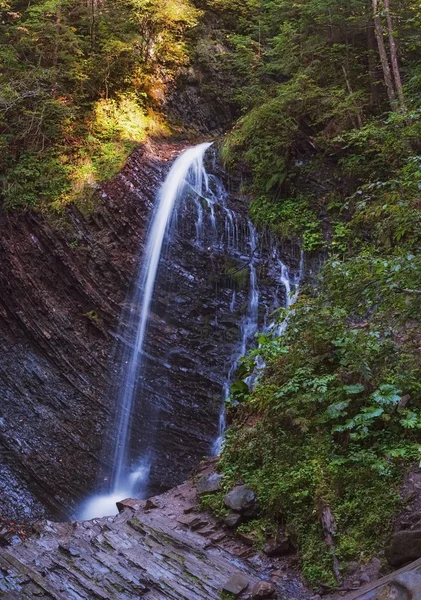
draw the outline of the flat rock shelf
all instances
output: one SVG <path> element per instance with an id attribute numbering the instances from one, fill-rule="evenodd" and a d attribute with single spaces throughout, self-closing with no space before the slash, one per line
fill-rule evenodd
<path id="1" fill-rule="evenodd" d="M 9 600 L 33 598 L 73 599 L 130 600 L 142 598 L 150 600 L 211 600 L 221 598 L 232 582 L 240 577 L 247 587 L 235 597 L 242 599 L 250 598 L 254 586 L 260 581 L 266 581 L 274 585 L 275 595 L 271 598 L 305 600 L 312 597 L 301 581 L 296 571 L 281 559 L 274 560 L 257 553 L 230 534 L 216 519 L 201 511 L 197 504 L 197 492 L 191 480 L 159 497 L 143 501 L 131 499 L 121 502 L 119 515 L 90 521 L 60 524 L 44 521 L 34 527 L 34 535 L 24 542 L 0 550 L 0 596 Z"/>

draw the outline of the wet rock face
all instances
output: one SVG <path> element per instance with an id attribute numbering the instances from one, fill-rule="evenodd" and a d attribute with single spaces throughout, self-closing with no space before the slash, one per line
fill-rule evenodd
<path id="1" fill-rule="evenodd" d="M 119 316 L 137 269 L 156 192 L 181 147 L 162 144 L 158 147 L 142 147 L 133 154 L 123 172 L 99 191 L 101 203 L 88 217 L 70 208 L 63 226 L 49 224 L 40 214 L 11 215 L 0 211 L 0 390 L 1 398 L 0 431 L 0 513 L 11 520 L 30 521 L 45 516 L 68 517 L 80 500 L 96 489 L 99 471 L 105 478 L 110 468 L 110 453 L 101 451 L 107 422 L 112 420 L 116 398 L 110 383 L 118 379 L 120 345 L 114 343 L 120 335 Z M 248 296 L 248 278 L 226 276 L 238 267 L 238 262 L 228 261 L 222 251 L 209 252 L 205 245 L 200 252 L 194 244 L 194 215 L 188 208 L 176 231 L 173 248 L 162 260 L 146 346 L 147 365 L 140 399 L 133 417 L 132 453 L 139 456 L 148 440 L 148 418 L 152 413 L 157 442 L 151 472 L 150 494 L 170 488 L 184 480 L 202 457 L 208 454 L 217 435 L 221 392 L 239 337 L 239 326 Z M 283 299 L 285 291 L 277 279 L 268 247 L 258 269 L 261 282 L 261 322 L 267 309 Z M 244 213 L 246 203 L 233 199 L 233 206 Z M 299 258 L 296 251 L 290 265 L 296 268 Z M 249 252 L 245 240 L 245 263 Z M 234 290 L 237 298 L 232 309 Z"/>
<path id="2" fill-rule="evenodd" d="M 0 213 L 0 457 L 0 514 L 11 521 L 34 520 L 44 513 L 65 516 L 94 483 L 99 461 L 104 425 L 110 409 L 106 394 L 109 376 L 109 359 L 121 304 L 134 269 L 139 244 L 143 238 L 155 191 L 168 167 L 167 163 L 180 148 L 163 147 L 161 153 L 143 148 L 134 153 L 122 174 L 104 187 L 99 208 L 86 218 L 75 209 L 69 210 L 64 223 L 50 225 L 41 215 Z"/>
<path id="3" fill-rule="evenodd" d="M 139 458 L 148 454 L 151 462 L 148 493 L 155 494 L 177 485 L 190 474 L 192 467 L 211 452 L 218 433 L 223 387 L 234 359 L 238 355 L 242 321 L 247 311 L 251 292 L 250 263 L 253 256 L 246 201 L 233 195 L 225 199 L 225 205 L 215 203 L 212 212 L 203 199 L 201 234 L 198 238 L 198 212 L 197 199 L 190 197 L 189 190 L 176 208 L 171 238 L 164 249 L 158 272 L 144 350 L 144 358 L 131 419 L 131 457 L 134 465 Z M 266 315 L 284 301 L 285 289 L 278 279 L 280 267 L 273 259 L 269 240 L 262 240 L 258 250 L 259 322 L 262 326 Z M 129 359 L 124 353 L 125 347 L 134 343 L 132 330 L 125 325 L 131 321 L 130 310 L 122 319 L 120 335 L 123 342 L 117 349 L 113 367 L 116 399 L 125 377 L 124 361 Z M 103 479 L 107 477 L 112 465 L 106 464 L 116 443 L 111 435 L 104 457 Z M 217 180 L 211 178 L 210 187 L 219 190 Z M 235 222 L 235 244 L 233 229 L 229 227 L 231 217 Z"/>

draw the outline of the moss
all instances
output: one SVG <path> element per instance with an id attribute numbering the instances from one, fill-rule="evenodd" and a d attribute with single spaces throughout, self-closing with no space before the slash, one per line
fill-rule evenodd
<path id="1" fill-rule="evenodd" d="M 336 549 L 338 559 L 343 562 L 353 559 L 368 561 L 382 548 L 389 530 L 390 522 L 397 506 L 398 496 L 396 492 L 399 478 L 376 475 L 369 465 L 358 468 L 353 465 L 341 467 L 339 471 L 329 463 L 332 449 L 329 441 L 305 439 L 300 446 L 294 438 L 288 441 L 265 419 L 255 428 L 238 427 L 230 432 L 221 464 L 226 477 L 233 483 L 240 478 L 257 492 L 263 516 L 239 527 L 239 531 L 250 535 L 259 549 L 263 546 L 265 539 L 273 534 L 279 521 L 284 519 L 297 541 L 304 575 L 312 583 L 334 584 L 331 553 L 326 545 L 318 511 L 321 502 L 331 505 L 337 522 Z M 217 514 L 223 508 L 221 495 L 206 498 L 203 504 Z"/>
<path id="2" fill-rule="evenodd" d="M 218 517 L 222 518 L 230 513 L 229 509 L 225 506 L 224 501 L 224 497 L 227 490 L 201 496 L 200 501 L 200 506 L 202 510 L 211 512 Z"/>

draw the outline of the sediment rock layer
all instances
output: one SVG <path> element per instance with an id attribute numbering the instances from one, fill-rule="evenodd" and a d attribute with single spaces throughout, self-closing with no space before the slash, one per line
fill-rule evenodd
<path id="1" fill-rule="evenodd" d="M 170 162 L 181 148 L 162 144 L 158 148 L 145 146 L 134 152 L 122 173 L 99 190 L 97 207 L 86 216 L 74 207 L 53 222 L 36 213 L 14 214 L 0 210 L 0 385 L 1 407 L 0 432 L 0 503 L 3 516 L 15 520 L 31 520 L 45 513 L 69 514 L 76 501 L 91 487 L 97 472 L 105 423 L 110 409 L 106 392 L 109 378 L 109 359 L 121 304 L 136 266 L 139 246 L 144 238 L 147 221 L 157 189 Z"/>
<path id="2" fill-rule="evenodd" d="M 157 143 L 141 147 L 132 154 L 121 174 L 98 190 L 92 208 L 82 211 L 72 206 L 53 222 L 38 213 L 12 214 L 0 210 L 0 383 L 1 405 L 0 434 L 0 504 L 3 517 L 20 522 L 33 521 L 44 516 L 69 517 L 79 501 L 96 489 L 98 472 L 108 476 L 112 452 L 101 452 L 107 420 L 112 420 L 116 398 L 112 384 L 120 376 L 118 368 L 121 344 L 113 351 L 120 334 L 119 318 L 138 267 L 146 235 L 147 226 L 157 190 L 175 157 L 183 148 L 182 144 Z M 245 248 L 241 259 L 227 256 L 222 246 L 198 248 L 194 241 L 195 224 L 193 211 L 185 210 L 177 228 L 171 252 L 164 254 L 155 293 L 146 348 L 147 369 L 140 403 L 133 413 L 132 443 L 134 456 L 149 442 L 148 407 L 154 406 L 154 453 L 150 479 L 150 493 L 157 493 L 182 482 L 202 457 L 208 454 L 217 435 L 222 388 L 240 337 L 240 323 L 247 305 L 248 267 L 251 252 L 247 232 L 246 202 L 234 197 L 229 204 L 239 217 L 239 235 Z M 269 245 L 259 263 L 261 319 L 284 299 L 285 290 L 278 278 L 277 264 L 272 264 Z M 297 269 L 299 255 L 295 252 L 291 261 Z"/>
<path id="3" fill-rule="evenodd" d="M 268 559 L 228 533 L 213 517 L 199 510 L 195 487 L 190 481 L 164 495 L 149 501 L 128 500 L 121 505 L 122 512 L 118 516 L 71 524 L 40 523 L 35 526 L 36 533 L 28 540 L 0 550 L 0 595 L 7 600 L 22 600 L 36 597 L 64 600 L 71 598 L 113 600 L 210 600 L 223 598 L 223 590 L 244 589 L 235 596 L 240 600 L 248 599 L 257 582 L 269 582 L 273 600 L 293 599 L 309 600 L 312 596 L 302 583 L 296 571 L 290 568 L 284 559 Z"/>

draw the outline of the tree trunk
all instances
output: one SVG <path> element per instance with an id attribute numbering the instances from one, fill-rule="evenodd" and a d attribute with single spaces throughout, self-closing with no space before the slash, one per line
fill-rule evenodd
<path id="1" fill-rule="evenodd" d="M 379 104 L 379 81 L 376 58 L 376 42 L 374 28 L 374 24 L 371 18 L 371 0 L 368 0 L 368 9 L 369 19 L 367 27 L 367 38 L 368 60 L 368 69 L 370 89 L 370 105 L 375 106 Z"/>
<path id="2" fill-rule="evenodd" d="M 347 71 L 345 65 L 342 65 L 342 67 L 344 75 L 345 80 L 349 94 L 352 95 L 353 93 L 352 87 L 349 79 Z M 362 129 L 363 125 L 363 124 L 361 116 L 358 112 L 355 116 L 356 116 L 356 124 L 354 124 L 354 127 Z M 355 115 L 351 116 L 351 120 L 354 121 L 354 116 Z"/>
<path id="3" fill-rule="evenodd" d="M 399 66 L 396 43 L 393 32 L 393 22 L 390 10 L 390 0 L 384 0 L 388 30 L 390 51 L 393 74 L 396 88 L 400 104 L 402 109 L 406 110 L 405 98 L 404 97 L 402 82 L 400 73 Z"/>
<path id="4" fill-rule="evenodd" d="M 324 534 L 325 541 L 331 553 L 333 571 L 337 582 L 341 583 L 342 579 L 340 571 L 340 567 L 338 559 L 336 555 L 336 546 L 334 537 L 336 533 L 336 525 L 333 513 L 330 507 L 321 500 L 319 500 L 319 515 Z"/>
<path id="5" fill-rule="evenodd" d="M 375 32 L 378 48 L 382 66 L 385 85 L 387 90 L 389 101 L 393 110 L 397 109 L 395 101 L 396 97 L 391 71 L 383 37 L 383 29 L 380 16 L 378 13 L 378 0 L 372 0 L 373 16 Z"/>
<path id="6" fill-rule="evenodd" d="M 57 95 L 58 81 L 58 71 L 59 57 L 60 45 L 61 25 L 61 21 L 62 17 L 60 4 L 57 4 L 56 11 L 55 37 L 54 50 L 53 55 L 54 77 L 54 88 L 53 93 L 55 97 Z"/>
<path id="7" fill-rule="evenodd" d="M 91 45 L 91 49 L 94 49 L 96 42 L 96 22 L 97 4 L 97 0 L 90 0 L 90 31 Z"/>

